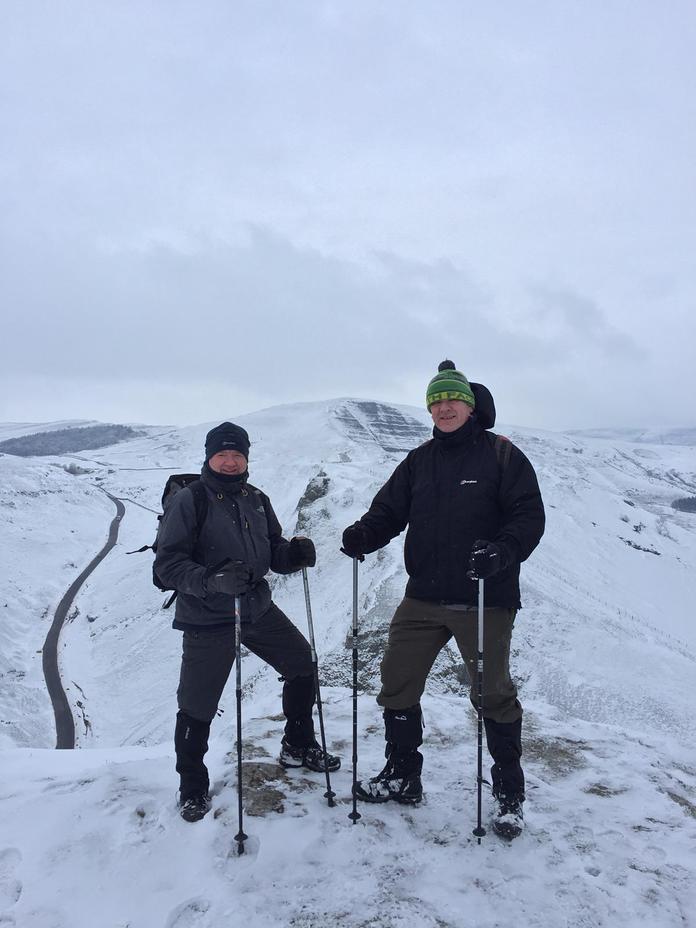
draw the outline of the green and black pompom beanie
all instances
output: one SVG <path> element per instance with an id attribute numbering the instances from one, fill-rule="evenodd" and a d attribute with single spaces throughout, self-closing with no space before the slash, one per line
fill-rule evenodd
<path id="1" fill-rule="evenodd" d="M 454 362 L 445 360 L 438 365 L 438 374 L 430 380 L 426 393 L 426 404 L 429 411 L 433 403 L 447 399 L 454 400 L 460 400 L 475 408 L 475 398 L 468 380 L 460 371 L 456 370 Z"/>

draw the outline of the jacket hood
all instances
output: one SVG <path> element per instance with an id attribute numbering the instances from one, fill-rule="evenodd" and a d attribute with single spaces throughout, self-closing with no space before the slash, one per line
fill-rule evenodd
<path id="1" fill-rule="evenodd" d="M 470 382 L 470 386 L 474 395 L 476 402 L 475 410 L 476 418 L 480 426 L 484 429 L 491 429 L 495 425 L 496 415 L 496 411 L 494 401 L 492 395 L 486 386 L 478 383 Z"/>

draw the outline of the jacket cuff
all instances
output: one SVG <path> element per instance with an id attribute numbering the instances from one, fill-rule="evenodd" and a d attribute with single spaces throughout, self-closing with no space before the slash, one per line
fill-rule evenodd
<path id="1" fill-rule="evenodd" d="M 517 544 L 513 539 L 508 537 L 500 540 L 496 539 L 495 542 L 498 546 L 500 550 L 500 555 L 501 559 L 500 570 L 504 570 L 515 564 L 520 562 L 519 551 Z"/>

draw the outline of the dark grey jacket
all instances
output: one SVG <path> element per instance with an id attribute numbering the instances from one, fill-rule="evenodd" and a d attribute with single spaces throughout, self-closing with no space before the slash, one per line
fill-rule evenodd
<path id="1" fill-rule="evenodd" d="M 168 503 L 158 531 L 155 572 L 166 585 L 178 591 L 174 628 L 217 626 L 234 621 L 234 597 L 224 594 L 206 593 L 205 580 L 207 569 L 218 565 L 227 558 L 245 563 L 252 569 L 252 580 L 248 590 L 241 598 L 242 620 L 251 621 L 265 612 L 271 604 L 271 593 L 265 577 L 269 570 L 283 574 L 291 573 L 298 569 L 292 562 L 289 542 L 282 537 L 282 530 L 267 495 L 246 481 L 231 482 L 218 479 L 204 467 L 201 478 L 207 494 L 207 515 L 202 525 L 197 527 L 194 497 L 188 487 L 174 495 Z"/>

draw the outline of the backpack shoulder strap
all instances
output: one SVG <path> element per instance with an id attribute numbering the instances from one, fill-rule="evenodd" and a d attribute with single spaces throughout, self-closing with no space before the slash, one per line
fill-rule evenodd
<path id="1" fill-rule="evenodd" d="M 495 439 L 494 443 L 496 455 L 501 472 L 504 472 L 508 465 L 511 457 L 512 449 L 512 443 L 508 437 L 499 434 L 495 434 Z"/>
<path id="2" fill-rule="evenodd" d="M 207 516 L 208 508 L 208 500 L 206 490 L 204 485 L 199 479 L 188 484 L 188 487 L 193 496 L 196 514 L 196 522 L 198 533 Z"/>

